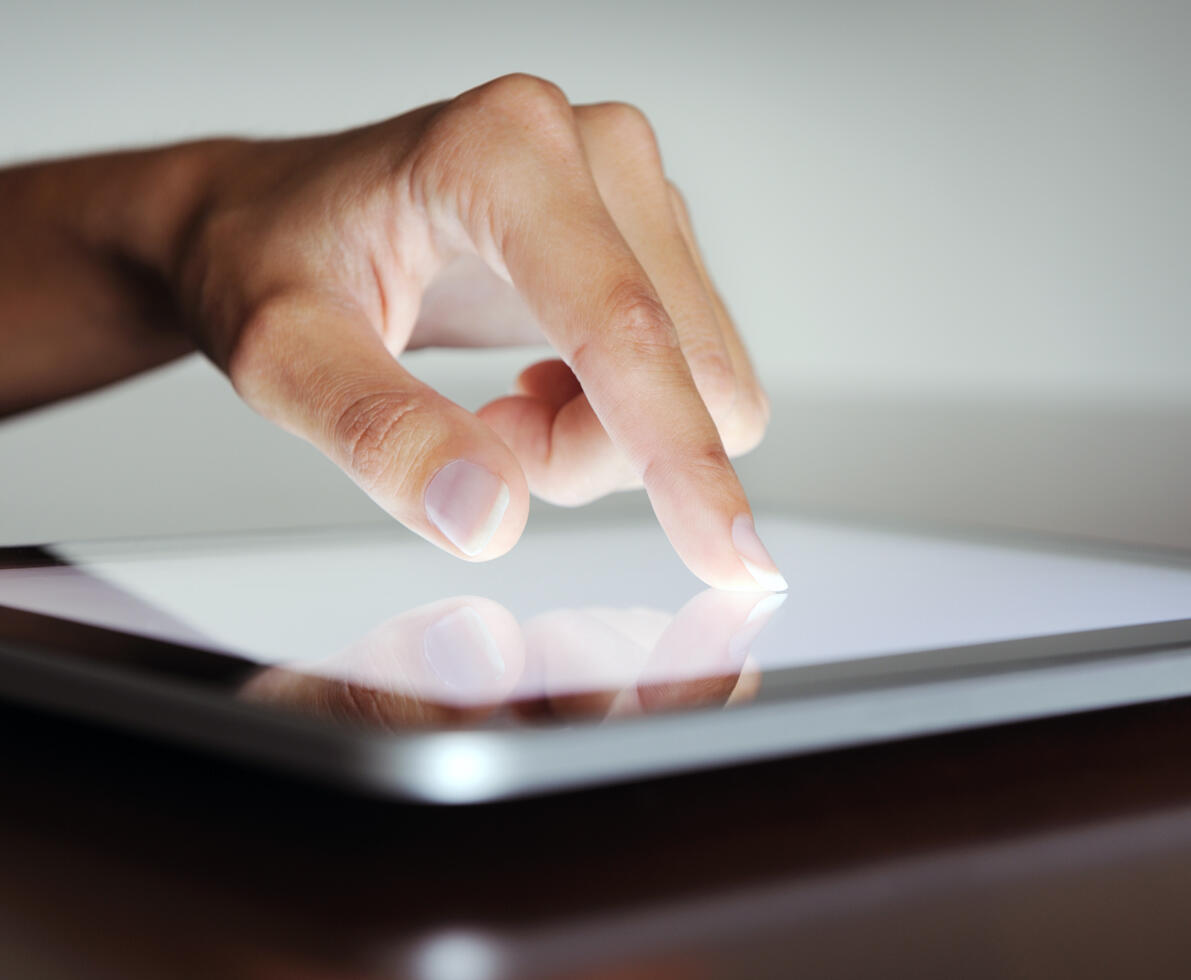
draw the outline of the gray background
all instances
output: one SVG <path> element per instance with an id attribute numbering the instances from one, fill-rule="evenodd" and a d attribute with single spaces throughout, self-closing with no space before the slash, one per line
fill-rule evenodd
<path id="1" fill-rule="evenodd" d="M 621 99 L 639 104 L 656 124 L 671 175 L 687 193 L 710 264 L 756 356 L 777 408 L 770 438 L 741 468 L 757 500 L 1036 527 L 1191 547 L 1191 274 L 1191 5 L 1179 0 L 1111 4 L 1065 0 L 978 2 L 617 3 L 317 3 L 92 4 L 6 1 L 0 15 L 0 159 L 11 160 L 214 133 L 285 134 L 351 126 L 445 97 L 509 70 L 536 72 L 561 84 L 574 101 Z M 121 386 L 0 425 L 0 542 L 377 519 L 378 513 L 329 463 L 239 406 L 223 378 L 194 357 Z M 537 351 L 412 354 L 409 364 L 469 406 L 499 393 Z M 591 513 L 639 506 L 619 497 Z"/>

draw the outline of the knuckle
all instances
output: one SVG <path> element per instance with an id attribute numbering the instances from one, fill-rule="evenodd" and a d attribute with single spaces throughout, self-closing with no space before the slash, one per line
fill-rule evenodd
<path id="1" fill-rule="evenodd" d="M 403 472 L 405 468 L 398 465 L 402 456 L 408 456 L 409 434 L 417 429 L 416 420 L 426 411 L 416 397 L 391 392 L 369 394 L 355 398 L 334 415 L 331 436 L 332 443 L 351 473 L 367 490 L 395 472 Z M 424 447 L 418 447 L 416 451 L 420 456 Z"/>
<path id="2" fill-rule="evenodd" d="M 696 358 L 689 358 L 696 386 L 709 412 L 717 422 L 724 420 L 735 407 L 738 394 L 738 382 L 734 368 L 726 354 L 715 352 L 702 354 Z"/>
<path id="3" fill-rule="evenodd" d="M 646 486 L 655 488 L 663 484 L 673 489 L 693 478 L 696 482 L 716 484 L 722 481 L 725 473 L 733 471 L 730 458 L 722 443 L 718 441 L 682 454 L 669 453 L 654 457 L 646 465 L 643 472 L 643 480 Z"/>
<path id="4" fill-rule="evenodd" d="M 689 208 L 685 196 L 681 190 L 673 181 L 667 180 L 667 187 L 672 209 L 678 221 L 683 233 L 689 245 L 694 238 Z"/>
<path id="5" fill-rule="evenodd" d="M 730 417 L 726 430 L 723 434 L 725 443 L 732 457 L 742 455 L 757 447 L 764 437 L 771 415 L 769 399 L 759 387 L 754 387 L 746 396 L 742 393 Z"/>
<path id="6" fill-rule="evenodd" d="M 636 106 L 622 102 L 609 102 L 593 106 L 591 110 L 595 124 L 600 131 L 619 143 L 634 147 L 656 149 L 657 141 L 653 127 L 645 113 Z"/>
<path id="7" fill-rule="evenodd" d="M 670 354 L 678 349 L 677 336 L 670 318 L 660 300 L 653 291 L 636 282 L 629 282 L 616 286 L 608 300 L 607 333 L 610 339 L 636 357 L 651 357 Z"/>
<path id="8" fill-rule="evenodd" d="M 673 180 L 667 179 L 667 189 L 670 196 L 676 207 L 685 215 L 688 210 L 685 196 L 681 190 Z"/>
<path id="9" fill-rule="evenodd" d="M 715 444 L 703 447 L 695 452 L 687 461 L 689 468 L 698 473 L 705 474 L 717 479 L 723 474 L 725 470 L 731 471 L 732 467 L 728 453 L 722 444 L 718 440 Z"/>
<path id="10" fill-rule="evenodd" d="M 755 391 L 755 397 L 749 401 L 756 421 L 756 427 L 762 432 L 767 428 L 772 416 L 772 407 L 771 400 L 763 389 L 757 387 Z"/>
<path id="11" fill-rule="evenodd" d="M 570 104 L 565 94 L 557 84 L 531 74 L 515 73 L 500 77 L 475 90 L 474 106 L 486 110 L 496 110 L 535 124 L 565 116 L 569 119 L 571 112 Z"/>
<path id="12" fill-rule="evenodd" d="M 756 448 L 763 439 L 767 426 L 767 413 L 756 403 L 751 400 L 745 407 L 738 406 L 732 417 L 723 438 L 731 456 L 738 456 L 747 453 Z"/>
<path id="13" fill-rule="evenodd" d="M 434 197 L 453 185 L 461 177 L 463 186 L 469 186 L 477 174 L 485 176 L 485 183 L 526 166 L 526 155 L 577 160 L 581 152 L 569 101 L 557 85 L 532 75 L 519 74 L 504 76 L 467 92 L 451 101 L 438 112 L 424 135 L 421 151 L 415 154 L 410 168 L 412 185 L 430 187 Z"/>
<path id="14" fill-rule="evenodd" d="M 639 284 L 631 282 L 615 287 L 607 302 L 603 330 L 586 339 L 573 349 L 567 361 L 578 376 L 584 377 L 591 358 L 610 358 L 622 362 L 647 362 L 660 359 L 670 359 L 679 348 L 676 332 L 660 300 L 648 289 Z"/>

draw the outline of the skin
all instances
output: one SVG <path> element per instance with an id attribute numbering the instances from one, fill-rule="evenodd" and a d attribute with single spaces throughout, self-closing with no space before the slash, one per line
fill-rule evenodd
<path id="1" fill-rule="evenodd" d="M 741 340 L 703 265 L 681 196 L 665 176 L 653 130 L 638 109 L 617 103 L 573 107 L 551 82 L 516 74 L 378 124 L 337 134 L 282 141 L 217 140 L 0 170 L 0 340 L 0 414 L 12 414 L 118 380 L 198 348 L 226 372 L 239 395 L 254 409 L 327 454 L 388 513 L 436 545 L 472 561 L 494 558 L 512 548 L 526 523 L 530 491 L 558 504 L 579 505 L 611 491 L 643 485 L 666 534 L 691 570 L 710 585 L 737 590 L 758 588 L 732 538 L 733 520 L 751 511 L 730 459 L 760 442 L 769 408 Z M 544 338 L 558 355 L 524 370 L 512 393 L 471 414 L 417 380 L 395 358 L 404 351 L 426 345 L 473 346 L 529 342 Z M 509 488 L 509 504 L 490 541 L 475 555 L 463 554 L 427 516 L 425 489 L 442 466 L 460 458 L 497 474 Z"/>

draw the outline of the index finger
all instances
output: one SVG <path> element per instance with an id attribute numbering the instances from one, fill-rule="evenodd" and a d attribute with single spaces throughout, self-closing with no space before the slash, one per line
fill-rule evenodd
<path id="1" fill-rule="evenodd" d="M 484 137 L 495 179 L 485 188 L 490 198 L 483 209 L 460 207 L 461 221 L 486 258 L 507 274 L 532 308 L 548 338 L 578 378 L 597 418 L 642 480 L 661 525 L 683 561 L 708 584 L 733 590 L 783 590 L 787 585 L 754 530 L 749 503 L 684 358 L 674 326 L 652 283 L 605 208 L 585 159 L 569 103 L 549 84 L 518 80 L 521 112 L 533 114 L 533 127 L 508 114 L 509 92 L 500 101 L 506 115 L 489 112 Z"/>

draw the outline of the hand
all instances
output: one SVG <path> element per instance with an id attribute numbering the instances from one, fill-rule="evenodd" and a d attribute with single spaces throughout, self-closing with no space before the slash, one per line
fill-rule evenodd
<path id="1" fill-rule="evenodd" d="M 554 85 L 528 76 L 508 76 L 442 103 L 361 130 L 294 141 L 233 143 L 226 147 L 177 264 L 180 305 L 197 338 L 251 406 L 328 454 L 384 509 L 420 535 L 464 558 L 485 560 L 508 551 L 523 530 L 530 491 L 559 504 L 578 504 L 619 488 L 644 485 L 663 528 L 687 565 L 708 584 L 734 590 L 783 589 L 786 585 L 753 529 L 749 505 L 728 457 L 752 448 L 762 435 L 769 408 L 738 336 L 703 267 L 681 198 L 665 178 L 650 126 L 637 110 L 618 104 L 572 107 Z M 528 340 L 541 332 L 560 356 L 526 369 L 512 394 L 471 414 L 417 380 L 396 359 L 405 349 L 424 344 L 495 344 Z"/>

